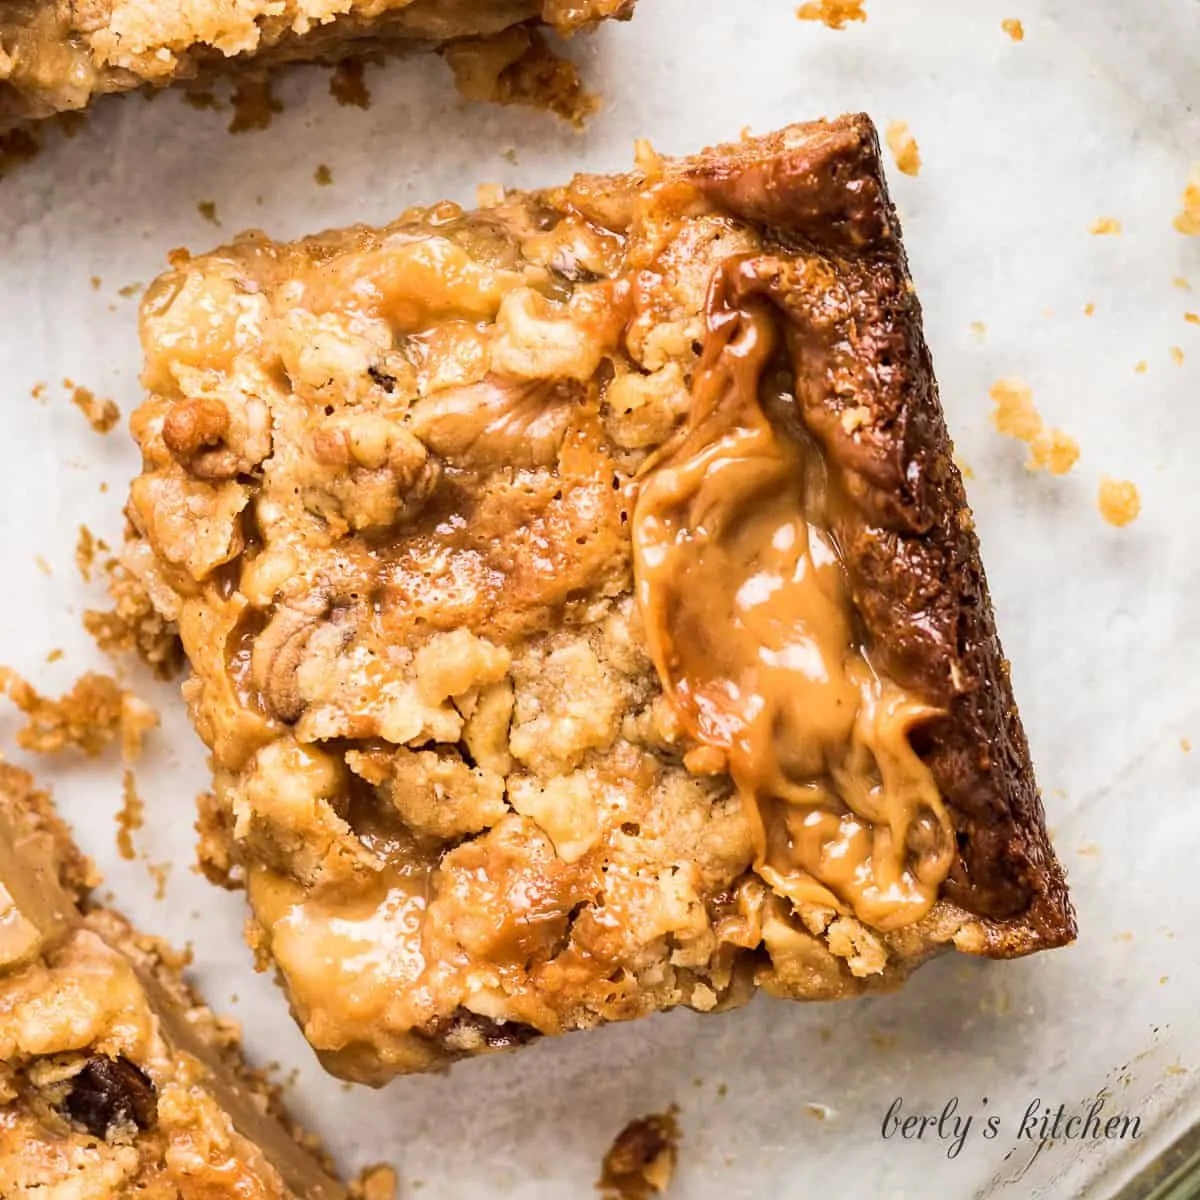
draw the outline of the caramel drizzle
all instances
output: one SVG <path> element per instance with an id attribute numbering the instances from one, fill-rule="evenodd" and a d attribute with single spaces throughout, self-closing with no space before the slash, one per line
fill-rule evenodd
<path id="1" fill-rule="evenodd" d="M 776 311 L 756 292 L 751 259 L 731 259 L 715 276 L 708 295 L 706 337 L 686 425 L 641 468 L 633 520 L 635 582 L 651 654 L 664 690 L 690 735 L 723 752 L 752 824 L 756 870 L 775 890 L 800 904 L 828 907 L 889 931 L 926 915 L 953 861 L 954 833 L 935 781 L 908 741 L 912 729 L 940 712 L 877 673 L 855 633 L 855 610 L 828 516 L 838 499 L 826 485 L 824 457 L 803 431 L 780 431 L 760 403 L 764 372 L 778 346 Z M 792 397 L 782 397 L 779 404 L 796 412 Z"/>

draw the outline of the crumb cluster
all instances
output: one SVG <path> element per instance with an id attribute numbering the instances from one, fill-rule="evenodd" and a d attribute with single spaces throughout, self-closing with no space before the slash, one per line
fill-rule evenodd
<path id="1" fill-rule="evenodd" d="M 810 0 L 798 8 L 796 16 L 801 20 L 821 22 L 831 29 L 842 30 L 848 22 L 866 22 L 867 14 L 864 8 L 865 0 Z"/>
<path id="2" fill-rule="evenodd" d="M 1031 471 L 1044 469 L 1055 475 L 1063 475 L 1070 471 L 1078 459 L 1080 452 L 1077 442 L 1061 429 L 1047 428 L 1033 402 L 1031 389 L 1018 379 L 1000 379 L 989 391 L 995 407 L 991 419 L 998 432 L 1026 443 L 1031 454 L 1025 465 Z"/>

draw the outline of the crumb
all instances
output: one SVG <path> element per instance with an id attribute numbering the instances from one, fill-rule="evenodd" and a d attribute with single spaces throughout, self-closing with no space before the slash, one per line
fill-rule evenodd
<path id="1" fill-rule="evenodd" d="M 952 455 L 952 461 L 957 468 L 964 479 L 975 479 L 975 474 L 972 468 L 962 459 L 956 453 Z"/>
<path id="2" fill-rule="evenodd" d="M 39 570 L 44 574 L 48 576 L 53 575 L 53 569 L 49 562 L 40 554 L 35 554 L 34 559 Z"/>
<path id="3" fill-rule="evenodd" d="M 1169 977 L 1165 975 L 1159 977 L 1159 984 L 1162 985 L 1167 984 Z"/>
<path id="4" fill-rule="evenodd" d="M 1094 315 L 1095 311 L 1095 304 L 1090 302 L 1084 306 L 1083 310 L 1084 316 L 1090 317 Z"/>
<path id="5" fill-rule="evenodd" d="M 1108 523 L 1118 527 L 1127 525 L 1138 517 L 1141 507 L 1140 495 L 1135 484 L 1129 481 L 1116 480 L 1105 477 L 1100 484 L 1098 499 L 1098 506 L 1101 514 Z"/>
<path id="6" fill-rule="evenodd" d="M 64 387 L 71 391 L 71 401 L 85 416 L 95 432 L 102 434 L 110 432 L 120 418 L 120 409 L 113 400 L 96 397 L 94 393 L 87 388 L 76 386 L 69 380 L 64 380 Z"/>
<path id="7" fill-rule="evenodd" d="M 45 661 L 48 663 L 53 663 L 61 660 L 64 656 L 64 652 L 59 648 L 54 648 L 46 656 Z"/>
<path id="8" fill-rule="evenodd" d="M 1145 360 L 1141 360 L 1135 365 L 1134 372 L 1140 374 L 1145 374 L 1148 370 L 1148 362 Z"/>
<path id="9" fill-rule="evenodd" d="M 155 884 L 154 899 L 159 902 L 165 898 L 168 881 L 172 865 L 169 861 L 160 864 L 148 863 L 147 869 Z"/>
<path id="10" fill-rule="evenodd" d="M 119 736 L 124 760 L 131 763 L 140 755 L 144 735 L 158 724 L 159 718 L 151 708 L 132 693 L 121 688 L 112 677 L 93 672 L 82 675 L 67 693 L 57 700 L 42 696 L 26 681 L 9 668 L 0 667 L 0 689 L 28 718 L 26 725 L 17 732 L 17 743 L 22 749 L 39 753 L 57 753 L 68 747 L 79 749 L 90 758 L 96 756 Z"/>
<path id="11" fill-rule="evenodd" d="M 872 1029 L 869 1033 L 869 1038 L 873 1046 L 880 1051 L 886 1051 L 894 1048 L 896 1044 L 896 1039 L 895 1035 L 883 1033 Z"/>
<path id="12" fill-rule="evenodd" d="M 213 90 L 202 89 L 184 91 L 183 96 L 183 101 L 198 110 L 216 110 L 223 107 Z"/>
<path id="13" fill-rule="evenodd" d="M 998 432 L 1025 442 L 1030 449 L 1030 456 L 1025 465 L 1029 471 L 1048 470 L 1051 474 L 1062 475 L 1070 471 L 1080 456 L 1079 444 L 1061 429 L 1047 428 L 1033 403 L 1031 389 L 1018 379 L 1001 379 L 990 389 L 990 395 L 996 407 L 992 414 L 992 421 Z"/>
<path id="14" fill-rule="evenodd" d="M 239 133 L 268 128 L 274 115 L 283 112 L 283 104 L 275 97 L 269 80 L 244 78 L 237 83 L 231 97 L 233 116 L 228 128 L 229 133 Z"/>
<path id="15" fill-rule="evenodd" d="M 114 560 L 104 565 L 109 575 L 108 592 L 115 605 L 109 610 L 85 609 L 82 619 L 83 627 L 93 638 L 102 652 L 111 656 L 134 653 L 153 670 L 158 679 L 168 679 L 177 674 L 182 664 L 182 649 L 175 627 L 157 613 L 140 581 L 125 568 Z"/>
<path id="16" fill-rule="evenodd" d="M 722 1083 L 717 1086 L 716 1093 L 718 1098 L 724 1098 L 728 1092 L 728 1087 L 726 1083 Z"/>
<path id="17" fill-rule="evenodd" d="M 314 173 L 314 177 L 315 181 L 318 186 L 329 186 L 333 181 L 333 177 L 330 168 L 324 163 L 318 165 Z"/>
<path id="18" fill-rule="evenodd" d="M 97 539 L 86 525 L 80 525 L 75 550 L 75 561 L 78 569 L 85 582 L 91 582 L 97 553 L 106 553 L 109 549 L 108 544 L 102 539 Z"/>
<path id="19" fill-rule="evenodd" d="M 907 124 L 902 121 L 891 121 L 886 132 L 886 142 L 893 155 L 897 167 L 902 173 L 912 176 L 918 175 L 921 165 L 921 159 L 918 145 Z"/>
<path id="20" fill-rule="evenodd" d="M 330 77 L 329 88 L 330 93 L 341 106 L 351 106 L 366 110 L 370 107 L 371 99 L 370 93 L 365 83 L 365 59 L 352 57 L 343 60 L 334 66 Z"/>
<path id="21" fill-rule="evenodd" d="M 970 324 L 969 328 L 978 341 L 982 343 L 985 339 L 986 335 L 986 324 L 982 321 L 975 321 Z"/>
<path id="22" fill-rule="evenodd" d="M 505 196 L 505 189 L 501 183 L 479 183 L 476 188 L 476 206 L 481 209 L 494 207 L 504 202 Z"/>
<path id="23" fill-rule="evenodd" d="M 810 0 L 798 8 L 796 14 L 799 19 L 805 21 L 820 21 L 831 29 L 840 30 L 849 22 L 866 22 L 867 16 L 864 7 L 865 0 Z"/>
<path id="24" fill-rule="evenodd" d="M 1102 217 L 1096 219 L 1089 227 L 1089 233 L 1099 236 L 1104 235 L 1119 235 L 1122 231 L 1121 221 L 1112 217 Z"/>
<path id="25" fill-rule="evenodd" d="M 1185 753 L 1191 753 L 1191 742 L 1189 738 L 1184 736 L 1179 739 L 1179 743 L 1181 750 Z"/>
<path id="26" fill-rule="evenodd" d="M 137 830 L 144 826 L 144 804 L 136 792 L 134 773 L 126 768 L 123 775 L 122 788 L 122 806 L 116 814 L 117 834 L 116 840 L 118 851 L 121 857 L 127 860 L 133 860 L 136 856 L 132 835 Z"/>
<path id="27" fill-rule="evenodd" d="M 1188 236 L 1200 235 L 1200 163 L 1191 168 L 1181 200 L 1181 212 L 1173 221 L 1176 231 Z"/>
<path id="28" fill-rule="evenodd" d="M 1025 33 L 1022 22 L 1018 19 L 1014 18 L 1006 18 L 1001 23 L 1001 27 L 1006 34 L 1015 42 L 1020 42 L 1024 40 Z"/>
<path id="29" fill-rule="evenodd" d="M 834 1110 L 826 1105 L 815 1103 L 806 1103 L 804 1107 L 806 1112 L 817 1120 L 824 1121 L 835 1115 Z"/>
<path id="30" fill-rule="evenodd" d="M 557 56 L 540 33 L 517 25 L 491 37 L 451 42 L 439 51 L 451 68 L 458 93 L 466 100 L 525 105 L 546 110 L 582 129 L 587 119 L 600 108 L 599 99 L 585 89 L 577 67 L 571 60 Z"/>
<path id="31" fill-rule="evenodd" d="M 123 298 L 131 298 L 139 294 L 145 285 L 139 281 L 125 285 L 118 290 L 118 295 Z"/>
<path id="32" fill-rule="evenodd" d="M 101 277 L 94 275 L 90 277 L 90 284 L 93 290 L 99 291 L 103 283 Z"/>
<path id="33" fill-rule="evenodd" d="M 603 1160 L 601 1178 L 596 1186 L 611 1200 L 645 1200 L 649 1197 L 664 1192 L 669 1185 L 677 1163 L 680 1132 L 677 1120 L 678 1109 L 673 1104 L 666 1112 L 644 1116 L 631 1121 L 617 1136 Z"/>
<path id="34" fill-rule="evenodd" d="M 47 386 L 43 381 L 35 384 L 31 391 L 31 395 L 33 399 L 41 403 L 45 403 Z"/>
<path id="35" fill-rule="evenodd" d="M 398 1188 L 398 1182 L 395 1170 L 387 1164 L 375 1164 L 364 1169 L 357 1180 L 351 1181 L 348 1191 L 351 1200 L 395 1200 Z"/>
<path id="36" fill-rule="evenodd" d="M 1182 290 L 1191 290 L 1190 282 L 1184 277 L 1180 276 L 1172 277 L 1172 285 Z"/>
<path id="37" fill-rule="evenodd" d="M 1184 313 L 1184 319 L 1186 323 L 1197 325 L 1200 325 L 1200 315 L 1194 312 L 1188 311 Z"/>
<path id="38" fill-rule="evenodd" d="M 639 138 L 634 141 L 634 163 L 637 170 L 650 179 L 656 178 L 662 174 L 663 168 L 663 159 L 654 148 L 649 139 Z"/>
<path id="39" fill-rule="evenodd" d="M 510 164 L 517 165 L 518 161 L 517 152 L 515 147 L 511 147 L 506 148 L 502 155 Z"/>
<path id="40" fill-rule="evenodd" d="M 196 206 L 197 210 L 202 218 L 218 227 L 221 223 L 217 215 L 217 210 L 215 202 L 211 201 L 199 201 Z"/>
<path id="41" fill-rule="evenodd" d="M 1178 367 L 1184 364 L 1185 358 L 1183 350 L 1178 346 L 1171 346 L 1169 350 L 1170 356 L 1174 364 Z"/>

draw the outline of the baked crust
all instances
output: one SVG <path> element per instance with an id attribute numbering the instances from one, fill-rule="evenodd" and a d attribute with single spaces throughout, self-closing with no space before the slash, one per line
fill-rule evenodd
<path id="1" fill-rule="evenodd" d="M 50 1194 L 108 1200 L 133 1195 L 185 1197 L 252 1196 L 265 1200 L 343 1200 L 346 1194 L 294 1131 L 273 1090 L 244 1066 L 237 1024 L 220 1019 L 197 998 L 180 975 L 185 959 L 159 940 L 139 934 L 118 914 L 89 898 L 97 878 L 50 803 L 25 771 L 0 763 L 0 843 L 20 849 L 20 868 L 37 872 L 44 857 L 65 893 L 78 905 L 66 918 L 23 902 L 16 866 L 0 854 L 0 909 L 17 896 L 16 914 L 40 922 L 43 940 L 35 957 L 0 965 L 0 1194 L 18 1200 Z M 10 926 L 15 912 L 4 907 L 4 926 Z M 39 874 L 43 892 L 54 886 Z"/>
<path id="2" fill-rule="evenodd" d="M 567 34 L 609 18 L 626 19 L 632 14 L 634 0 L 354 0 L 317 0 L 244 0 L 236 5 L 148 3 L 143 0 L 6 0 L 0 8 L 0 135 L 26 122 L 82 109 L 97 95 L 206 79 L 235 70 L 261 71 L 291 62 L 333 62 L 357 54 L 377 52 L 399 53 L 503 34 L 523 26 L 530 35 L 539 24 Z"/>
<path id="3" fill-rule="evenodd" d="M 280 246 L 256 234 L 202 258 L 179 257 L 142 307 L 148 400 L 133 419 L 145 466 L 131 493 L 127 565 L 180 636 L 194 674 L 184 689 L 198 730 L 213 751 L 216 785 L 201 828 L 213 875 L 244 877 L 257 921 L 256 950 L 278 964 L 305 1033 L 333 1071 L 373 1082 L 457 1057 L 685 1003 L 704 1011 L 742 1001 L 755 986 L 796 998 L 829 998 L 889 987 L 942 946 L 1003 957 L 1067 943 L 1075 932 L 1062 874 L 1050 848 L 958 472 L 954 466 L 872 125 L 862 116 L 803 125 L 674 161 L 645 152 L 638 173 L 577 177 L 567 188 L 508 196 L 472 215 L 450 204 L 409 212 L 383 231 L 357 228 Z M 716 410 L 730 437 L 752 436 L 775 473 L 771 503 L 794 504 L 780 462 L 820 479 L 807 527 L 848 649 L 827 631 L 833 661 L 857 661 L 863 694 L 895 716 L 869 747 L 796 784 L 859 849 L 874 901 L 839 886 L 820 852 L 773 873 L 773 827 L 726 743 L 686 710 L 696 681 L 673 677 L 680 618 L 654 580 L 665 555 L 645 534 L 682 520 L 671 554 L 701 530 L 669 496 L 704 428 L 702 408 L 724 379 Z M 726 493 L 730 529 L 750 529 L 763 506 Z M 909 790 L 893 796 L 883 753 Z M 883 886 L 885 859 L 902 874 Z M 370 965 L 343 978 L 344 960 Z M 780 737 L 761 744 L 779 761 Z"/>

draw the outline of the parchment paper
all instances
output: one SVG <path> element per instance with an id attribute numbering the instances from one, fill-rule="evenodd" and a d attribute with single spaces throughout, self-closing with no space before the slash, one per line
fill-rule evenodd
<path id="1" fill-rule="evenodd" d="M 80 610 L 103 600 L 72 563 L 80 523 L 116 544 L 125 487 L 138 462 L 123 427 L 100 439 L 65 398 L 64 377 L 116 399 L 127 416 L 139 399 L 135 301 L 118 290 L 158 274 L 171 247 L 207 248 L 252 225 L 283 238 L 356 221 L 383 222 L 410 204 L 448 197 L 471 203 L 476 182 L 557 183 L 575 169 L 623 169 L 639 135 L 667 153 L 846 109 L 909 122 L 925 163 L 916 179 L 891 173 L 950 425 L 965 463 L 1001 628 L 1058 846 L 1070 873 L 1082 930 L 1077 946 L 1024 962 L 994 965 L 950 956 L 921 970 L 902 995 L 829 1006 L 760 1001 L 723 1017 L 680 1012 L 458 1066 L 444 1077 L 402 1079 L 379 1094 L 324 1077 L 241 941 L 242 897 L 219 892 L 193 873 L 193 795 L 205 785 L 204 757 L 173 686 L 130 675 L 164 717 L 137 779 L 149 811 L 135 842 L 149 863 L 174 862 L 163 903 L 143 862 L 121 861 L 114 840 L 121 764 L 64 757 L 38 766 L 126 910 L 147 929 L 195 946 L 197 975 L 213 1004 L 241 1018 L 252 1057 L 297 1072 L 291 1100 L 349 1168 L 383 1158 L 397 1163 L 407 1197 L 588 1197 L 609 1141 L 629 1118 L 677 1102 L 685 1135 L 675 1195 L 691 1198 L 1104 1195 L 1193 1115 L 1200 1058 L 1197 771 L 1200 766 L 1200 560 L 1195 529 L 1200 503 L 1200 329 L 1183 318 L 1200 300 L 1171 281 L 1185 276 L 1200 290 L 1200 245 L 1171 228 L 1189 165 L 1200 158 L 1200 5 L 1196 1 L 868 0 L 869 21 L 840 32 L 797 21 L 790 0 L 643 0 L 636 21 L 571 46 L 606 105 L 581 136 L 544 114 L 462 104 L 435 58 L 368 69 L 371 109 L 339 108 L 320 69 L 291 73 L 279 88 L 285 107 L 269 131 L 230 137 L 226 111 L 196 111 L 175 94 L 103 103 L 82 130 L 0 184 L 0 386 L 5 394 L 0 490 L 4 574 L 0 658 L 55 695 L 101 659 L 80 627 Z M 1045 419 L 1079 439 L 1083 458 L 1065 479 L 1026 472 L 1024 448 L 990 428 L 988 386 L 1009 374 L 1028 381 Z M 1138 1116 L 1140 1137 L 1047 1145 L 1016 1136 L 1031 1101 L 1073 1111 L 1100 1094 L 1109 1114 Z M 882 1138 L 885 1111 L 900 1096 L 904 1113 L 939 1113 L 952 1096 L 975 1123 L 955 1158 L 946 1140 Z M 1094 499 L 1102 474 L 1136 481 L 1145 507 L 1137 523 L 1118 531 L 1101 521 Z M 1119 237 L 1088 234 L 1102 216 L 1120 219 Z M 1000 29 L 1006 17 L 1024 21 L 1021 44 Z M 0 738 L 10 747 L 17 720 L 3 713 Z M 199 214 L 199 201 L 214 201 L 220 229 Z"/>

